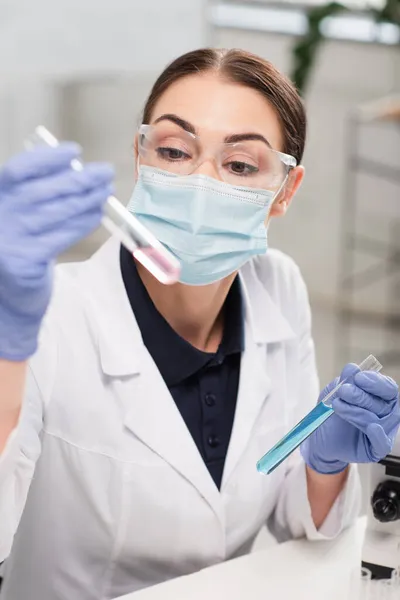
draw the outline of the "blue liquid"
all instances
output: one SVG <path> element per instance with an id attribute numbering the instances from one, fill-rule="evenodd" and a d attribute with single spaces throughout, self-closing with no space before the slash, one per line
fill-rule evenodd
<path id="1" fill-rule="evenodd" d="M 257 462 L 257 470 L 262 473 L 269 474 L 278 466 L 310 435 L 328 418 L 332 415 L 334 411 L 332 407 L 328 407 L 321 401 L 288 433 Z"/>

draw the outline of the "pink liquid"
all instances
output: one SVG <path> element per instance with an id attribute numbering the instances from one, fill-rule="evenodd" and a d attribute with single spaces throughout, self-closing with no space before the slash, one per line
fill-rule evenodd
<path id="1" fill-rule="evenodd" d="M 144 248 L 139 248 L 133 252 L 133 256 L 155 277 L 162 283 L 168 285 L 175 283 L 179 280 L 180 269 L 163 256 L 159 251 L 149 246 Z"/>

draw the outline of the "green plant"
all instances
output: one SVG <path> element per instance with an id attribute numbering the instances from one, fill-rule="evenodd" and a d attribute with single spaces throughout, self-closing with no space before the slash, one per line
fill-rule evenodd
<path id="1" fill-rule="evenodd" d="M 320 47 L 324 40 L 323 34 L 321 30 L 321 25 L 324 19 L 350 9 L 339 2 L 329 2 L 328 4 L 312 8 L 307 11 L 308 28 L 307 33 L 296 42 L 293 48 L 293 64 L 291 77 L 301 94 L 304 95 Z M 386 0 L 384 6 L 380 9 L 370 7 L 366 12 L 372 15 L 376 22 L 387 22 L 392 23 L 400 27 L 400 0 Z"/>

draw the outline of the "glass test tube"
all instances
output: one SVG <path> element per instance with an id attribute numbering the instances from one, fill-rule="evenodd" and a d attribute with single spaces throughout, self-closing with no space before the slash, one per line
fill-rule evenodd
<path id="1" fill-rule="evenodd" d="M 264 474 L 269 474 L 276 468 L 308 437 L 324 422 L 333 414 L 332 401 L 338 390 L 349 378 L 341 382 L 320 402 L 291 430 L 276 444 L 258 461 L 256 466 L 258 471 Z M 382 366 L 374 356 L 370 355 L 359 365 L 359 369 L 363 371 L 368 370 L 379 372 Z"/>
<path id="2" fill-rule="evenodd" d="M 360 371 L 373 371 L 378 372 L 382 369 L 382 365 L 379 362 L 373 355 L 370 355 L 360 363 L 359 366 Z M 344 383 L 348 382 L 349 378 L 345 378 L 329 393 L 325 397 L 322 401 L 324 405 L 328 407 L 332 407 L 332 402 L 337 394 L 337 392 Z"/>
<path id="3" fill-rule="evenodd" d="M 180 273 L 180 264 L 176 257 L 170 253 L 152 233 L 112 195 L 107 200 L 102 221 L 103 226 L 122 243 L 147 270 L 163 284 L 171 284 L 178 281 Z M 29 149 L 40 144 L 55 147 L 59 145 L 58 139 L 43 126 L 37 126 L 33 134 L 25 140 L 25 147 Z M 77 171 L 83 170 L 83 163 L 76 159 L 71 162 L 71 168 Z"/>

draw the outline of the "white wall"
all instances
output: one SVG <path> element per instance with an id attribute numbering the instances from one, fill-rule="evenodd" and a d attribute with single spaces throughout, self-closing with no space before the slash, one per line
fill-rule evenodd
<path id="1" fill-rule="evenodd" d="M 117 169 L 117 192 L 127 201 L 131 184 L 132 165 L 130 147 L 135 129 L 137 115 L 152 82 L 168 61 L 184 52 L 207 43 L 206 6 L 208 0 L 56 0 L 2 0 L 0 7 L 0 162 L 21 149 L 24 137 L 39 123 L 43 123 L 57 135 L 80 141 L 85 149 L 85 158 L 112 160 Z M 99 232 L 84 246 L 73 250 L 66 258 L 86 257 L 105 236 L 104 232 Z"/>
<path id="2" fill-rule="evenodd" d="M 46 119 L 53 127 L 57 127 L 58 111 L 54 83 L 77 78 L 90 78 L 94 76 L 125 74 L 129 77 L 157 72 L 176 55 L 205 43 L 206 38 L 205 5 L 207 0 L 169 0 L 165 2 L 158 0 L 84 0 L 38 0 L 32 3 L 28 0 L 1 0 L 0 13 L 0 161 L 19 148 L 24 135 L 40 120 Z"/>
<path id="3" fill-rule="evenodd" d="M 205 41 L 205 12 L 203 8 L 204 0 L 93 0 L 35 0 L 2 0 L 0 8 L 0 51 L 2 75 L 29 74 L 55 76 L 110 71 L 136 71 L 159 70 L 166 60 Z"/>

